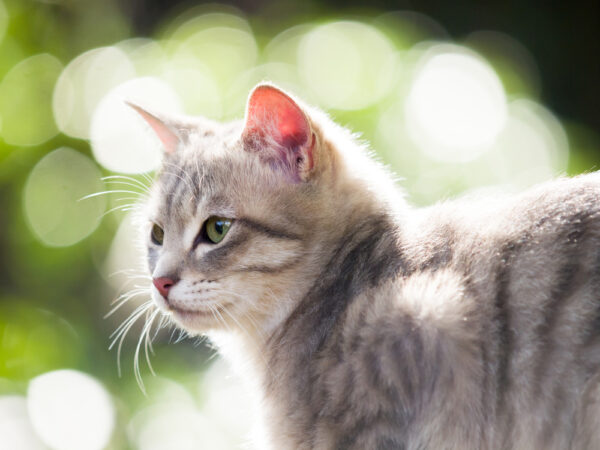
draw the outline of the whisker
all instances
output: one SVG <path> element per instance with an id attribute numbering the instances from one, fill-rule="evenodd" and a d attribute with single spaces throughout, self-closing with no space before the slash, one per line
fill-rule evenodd
<path id="1" fill-rule="evenodd" d="M 125 193 L 137 195 L 143 195 L 139 192 L 129 190 L 119 189 L 117 190 L 107 190 L 89 194 L 79 199 L 78 201 L 82 201 L 88 199 L 96 197 L 103 195 L 113 194 L 120 193 Z"/>
<path id="2" fill-rule="evenodd" d="M 139 181 L 135 179 L 129 177 L 119 176 L 108 176 L 101 179 L 108 184 L 120 184 L 132 187 L 141 189 L 144 193 L 150 194 L 151 192 L 149 185 L 146 185 Z"/>
<path id="3" fill-rule="evenodd" d="M 124 323 L 119 327 L 120 331 L 119 332 L 115 331 L 113 334 L 117 333 L 115 337 L 109 347 L 110 351 L 113 347 L 118 340 L 117 355 L 117 361 L 118 375 L 121 376 L 121 363 L 120 365 L 122 345 L 126 336 L 131 328 L 137 321 L 152 305 L 151 299 L 136 309 Z"/>
<path id="4" fill-rule="evenodd" d="M 130 315 L 109 337 L 113 339 L 113 336 L 118 337 L 123 329 L 129 322 L 129 321 L 133 320 L 137 317 L 144 312 L 144 310 L 152 304 L 152 300 L 148 300 L 142 304 L 137 307 Z M 114 343 L 114 341 L 109 348 L 109 351 Z"/>
<path id="5" fill-rule="evenodd" d="M 139 355 L 141 347 L 142 342 L 147 338 L 148 330 L 151 327 L 154 320 L 159 311 L 157 308 L 156 310 L 151 313 L 146 310 L 146 320 L 137 343 L 134 355 L 134 372 L 136 380 L 142 392 L 146 395 L 145 385 L 144 385 L 140 370 L 139 361 Z M 155 375 L 148 356 L 147 348 L 145 346 L 146 359 L 150 369 L 153 374 Z"/>
<path id="6" fill-rule="evenodd" d="M 109 317 L 113 314 L 125 304 L 137 296 L 144 294 L 149 295 L 151 290 L 147 289 L 137 288 L 139 289 L 134 289 L 126 293 L 121 295 L 114 300 L 111 304 L 117 303 L 103 318 L 105 319 Z"/>
<path id="7" fill-rule="evenodd" d="M 129 277 L 129 281 L 136 279 L 152 280 L 152 277 L 144 271 L 137 269 L 122 269 L 112 272 L 107 276 L 114 277 L 120 275 L 125 275 Z"/>

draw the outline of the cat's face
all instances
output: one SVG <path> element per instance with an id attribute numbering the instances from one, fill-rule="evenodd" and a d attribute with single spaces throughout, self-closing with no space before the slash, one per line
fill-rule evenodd
<path id="1" fill-rule="evenodd" d="M 271 86 L 260 86 L 251 95 L 245 122 L 221 125 L 204 121 L 185 124 L 161 120 L 137 108 L 164 143 L 166 151 L 148 206 L 146 226 L 143 232 L 146 240 L 148 268 L 153 280 L 152 295 L 157 307 L 171 315 L 176 323 L 191 332 L 203 332 L 211 329 L 259 326 L 276 308 L 275 302 L 283 303 L 289 292 L 302 287 L 298 281 L 305 277 L 309 263 L 307 257 L 314 242 L 320 214 L 314 207 L 320 197 L 326 194 L 322 180 L 313 183 L 317 159 L 324 160 L 318 153 L 319 139 L 306 116 L 289 97 Z"/>

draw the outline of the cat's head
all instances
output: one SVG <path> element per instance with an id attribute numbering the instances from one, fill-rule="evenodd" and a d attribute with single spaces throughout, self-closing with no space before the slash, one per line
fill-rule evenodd
<path id="1" fill-rule="evenodd" d="M 176 323 L 191 332 L 203 332 L 211 329 L 262 326 L 273 315 L 284 314 L 286 302 L 306 288 L 308 278 L 314 278 L 315 259 L 320 252 L 319 243 L 325 241 L 336 220 L 333 192 L 337 183 L 335 153 L 307 111 L 298 101 L 272 85 L 262 83 L 252 91 L 247 104 L 245 121 L 221 124 L 202 119 L 165 117 L 132 105 L 153 129 L 165 148 L 162 166 L 156 178 L 147 210 L 146 226 L 142 231 L 146 241 L 148 269 L 153 280 L 152 295 L 158 308 L 170 314 Z"/>

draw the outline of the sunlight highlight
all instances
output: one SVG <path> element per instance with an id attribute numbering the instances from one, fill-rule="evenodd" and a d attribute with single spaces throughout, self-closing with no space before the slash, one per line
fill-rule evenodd
<path id="1" fill-rule="evenodd" d="M 115 172 L 126 173 L 142 173 L 151 171 L 157 168 L 161 161 L 162 148 L 159 140 L 139 115 L 124 102 L 132 101 L 150 109 L 167 113 L 181 113 L 180 99 L 174 91 L 166 82 L 154 77 L 143 77 L 130 80 L 114 88 L 103 98 L 93 114 L 91 126 L 91 143 L 94 156 L 99 163 L 104 167 Z"/>
<path id="2" fill-rule="evenodd" d="M 503 128 L 507 114 L 505 93 L 499 78 L 490 66 L 475 54 L 452 46 L 443 45 L 432 48 L 424 56 L 409 92 L 406 104 L 406 122 L 410 136 L 423 152 L 433 160 L 440 161 L 464 162 L 474 159 L 489 148 Z"/>
<path id="3" fill-rule="evenodd" d="M 258 57 L 258 48 L 252 33 L 238 28 L 222 27 L 211 27 L 196 32 L 188 37 L 179 44 L 173 54 L 173 58 L 180 61 L 195 60 L 203 64 L 211 78 L 215 81 L 218 87 L 220 96 L 224 96 L 233 80 L 246 70 L 250 69 L 256 64 Z"/>
<path id="4" fill-rule="evenodd" d="M 514 186 L 522 189 L 566 173 L 569 156 L 569 144 L 564 130 L 555 117 L 547 110 L 540 105 L 530 100 L 519 99 L 511 102 L 508 109 L 509 115 L 505 129 L 501 133 L 488 158 L 490 170 L 495 176 L 491 177 L 489 181 L 495 180 L 499 183 L 509 182 Z"/>
<path id="5" fill-rule="evenodd" d="M 135 68 L 126 54 L 117 47 L 102 47 L 87 51 L 71 61 L 62 72 L 54 88 L 53 103 L 53 111 L 56 122 L 61 132 L 69 136 L 85 139 L 90 138 L 90 123 L 93 112 L 100 101 L 110 89 L 123 82 L 135 77 Z"/>
<path id="6" fill-rule="evenodd" d="M 61 247 L 75 244 L 93 232 L 99 224 L 107 202 L 104 198 L 97 197 L 81 200 L 87 195 L 102 191 L 104 186 L 101 180 L 101 174 L 97 167 L 89 158 L 70 148 L 64 147 L 51 152 L 39 161 L 29 175 L 24 191 L 24 208 L 27 221 L 36 237 L 47 246 Z"/>
<path id="7" fill-rule="evenodd" d="M 298 49 L 298 69 L 306 84 L 315 94 L 323 106 L 336 109 L 353 110 L 365 108 L 380 100 L 390 90 L 396 74 L 398 62 L 393 45 L 380 31 L 369 25 L 358 22 L 343 21 L 320 26 L 307 34 L 302 40 Z"/>
<path id="8" fill-rule="evenodd" d="M 37 433 L 46 445 L 58 450 L 99 450 L 105 448 L 111 437 L 115 424 L 115 410 L 110 396 L 104 387 L 95 379 L 84 373 L 72 370 L 59 370 L 41 375 L 33 379 L 29 384 L 27 404 L 33 426 Z"/>
<path id="9" fill-rule="evenodd" d="M 0 116 L 2 120 L 2 136 L 8 144 L 19 146 L 33 146 L 42 144 L 55 136 L 58 132 L 52 113 L 52 92 L 54 85 L 62 70 L 62 65 L 59 60 L 50 54 L 45 53 L 32 56 L 22 61 L 11 69 L 0 85 Z"/>
<path id="10" fill-rule="evenodd" d="M 28 415 L 26 398 L 18 395 L 12 395 L 8 396 L 0 396 L 0 448 L 10 450 L 45 450 L 46 448 L 36 435 Z"/>

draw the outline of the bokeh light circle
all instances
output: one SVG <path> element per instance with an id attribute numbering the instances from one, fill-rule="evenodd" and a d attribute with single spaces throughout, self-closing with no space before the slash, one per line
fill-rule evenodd
<path id="1" fill-rule="evenodd" d="M 209 28 L 199 31 L 186 38 L 177 48 L 174 57 L 180 59 L 195 59 L 202 63 L 210 72 L 213 79 L 217 81 L 221 90 L 225 90 L 233 79 L 246 70 L 251 68 L 256 64 L 258 56 L 258 49 L 252 33 L 240 29 L 220 26 Z"/>
<path id="2" fill-rule="evenodd" d="M 155 378 L 149 382 L 149 391 L 152 404 L 141 410 L 132 418 L 128 428 L 130 439 L 135 448 L 141 450 L 161 450 L 165 449 L 192 450 L 203 448 L 214 450 L 227 450 L 233 448 L 242 448 L 233 444 L 229 440 L 233 433 L 221 426 L 219 422 L 199 409 L 196 400 L 185 387 L 172 380 L 161 378 Z"/>
<path id="3" fill-rule="evenodd" d="M 550 112 L 540 105 L 528 99 L 517 99 L 510 102 L 508 106 L 509 113 L 507 123 L 489 155 L 489 182 L 506 183 L 519 189 L 526 188 L 534 184 L 548 180 L 566 172 L 569 156 L 569 145 L 566 134 L 559 122 Z"/>
<path id="4" fill-rule="evenodd" d="M 94 156 L 101 165 L 110 170 L 123 173 L 143 173 L 156 169 L 160 163 L 162 147 L 159 140 L 139 115 L 124 102 L 131 101 L 145 107 L 161 113 L 179 113 L 181 109 L 179 98 L 171 86 L 158 78 L 150 77 L 142 77 L 130 80 L 116 87 L 105 96 L 93 114 L 91 128 L 91 143 Z"/>
<path id="5" fill-rule="evenodd" d="M 507 114 L 506 98 L 502 84 L 494 71 L 483 59 L 472 53 L 450 46 L 440 46 L 427 52 L 417 71 L 406 102 L 406 122 L 410 136 L 423 152 L 435 160 L 449 162 L 464 162 L 474 159 L 490 147 L 504 126 Z"/>
<path id="6" fill-rule="evenodd" d="M 49 246 L 69 246 L 83 239 L 95 230 L 105 209 L 106 200 L 102 196 L 81 200 L 85 196 L 104 190 L 99 169 L 89 158 L 72 149 L 64 147 L 51 152 L 39 161 L 29 175 L 24 192 L 24 211 L 30 227 L 41 242 Z"/>
<path id="7" fill-rule="evenodd" d="M 27 402 L 24 396 L 13 395 L 0 396 L 0 433 L 1 439 L 0 444 L 0 448 L 10 450 L 45 450 L 46 448 L 36 435 L 29 419 L 27 408 Z"/>
<path id="8" fill-rule="evenodd" d="M 214 78 L 211 70 L 199 60 L 184 52 L 180 52 L 171 58 L 161 74 L 161 78 L 165 81 L 175 90 L 185 107 L 186 113 L 193 115 L 199 115 L 213 119 L 221 119 L 223 112 L 223 107 L 219 84 Z"/>
<path id="9" fill-rule="evenodd" d="M 8 144 L 23 146 L 32 146 L 42 144 L 56 135 L 58 131 L 52 115 L 52 94 L 55 83 L 62 70 L 62 65 L 59 60 L 50 54 L 45 53 L 29 57 L 13 67 L 0 84 L 0 116 L 2 120 L 2 136 Z"/>
<path id="10" fill-rule="evenodd" d="M 34 428 L 44 443 L 55 450 L 99 450 L 105 448 L 111 437 L 115 424 L 115 410 L 110 396 L 102 384 L 87 374 L 73 370 L 59 370 L 46 373 L 35 378 L 29 383 L 27 403 L 29 413 Z"/>
<path id="11" fill-rule="evenodd" d="M 103 47 L 90 50 L 80 55 L 70 62 L 62 72 L 54 88 L 53 105 L 54 117 L 59 128 L 63 133 L 73 137 L 85 139 L 90 138 L 90 123 L 92 114 L 99 102 L 109 90 L 127 80 L 135 77 L 136 71 L 128 56 L 120 49 L 116 47 Z"/>
<path id="12" fill-rule="evenodd" d="M 121 222 L 113 240 L 105 260 L 102 272 L 106 277 L 108 282 L 116 289 L 133 288 L 133 284 L 144 283 L 150 288 L 150 284 L 147 277 L 148 272 L 145 255 L 146 236 L 142 236 L 140 230 L 143 226 L 142 220 L 148 220 L 146 216 L 139 213 L 132 212 L 126 215 Z"/>
<path id="13" fill-rule="evenodd" d="M 298 69 L 305 82 L 314 92 L 321 103 L 328 107 L 347 110 L 353 110 L 365 108 L 380 100 L 392 88 L 397 62 L 395 50 L 392 44 L 382 33 L 372 26 L 357 22 L 344 21 L 327 24 L 316 28 L 308 33 L 302 40 L 298 49 Z"/>

